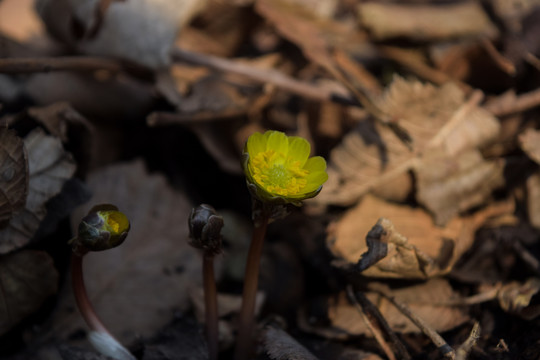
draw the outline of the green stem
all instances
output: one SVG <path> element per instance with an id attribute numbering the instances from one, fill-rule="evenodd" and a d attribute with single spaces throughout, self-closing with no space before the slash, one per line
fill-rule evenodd
<path id="1" fill-rule="evenodd" d="M 269 219 L 269 216 L 265 214 L 255 221 L 255 225 L 246 265 L 242 303 L 239 320 L 239 331 L 237 344 L 236 346 L 234 360 L 244 360 L 248 359 L 252 349 L 252 338 L 254 322 L 254 314 L 258 281 L 260 260 L 266 231 Z"/>
<path id="2" fill-rule="evenodd" d="M 218 329 L 218 312 L 217 293 L 214 272 L 214 255 L 209 253 L 205 253 L 203 259 L 203 277 L 204 285 L 205 307 L 206 331 L 209 355 L 209 360 L 217 360 L 218 358 L 219 347 L 218 346 L 219 342 Z"/>

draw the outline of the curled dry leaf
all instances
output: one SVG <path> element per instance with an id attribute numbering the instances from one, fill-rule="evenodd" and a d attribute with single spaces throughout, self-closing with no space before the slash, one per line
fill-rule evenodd
<path id="1" fill-rule="evenodd" d="M 29 176 L 26 150 L 22 139 L 18 137 L 14 131 L 0 128 L 0 228 L 6 226 L 9 221 L 17 211 L 24 207 L 28 190 L 28 180 Z"/>
<path id="2" fill-rule="evenodd" d="M 308 350 L 288 334 L 284 331 L 274 326 L 267 326 L 263 333 L 263 346 L 270 359 L 277 360 L 317 360 L 317 358 Z"/>
<path id="3" fill-rule="evenodd" d="M 123 344 L 130 344 L 140 336 L 150 336 L 167 324 L 175 311 L 185 311 L 189 305 L 189 287 L 200 285 L 201 260 L 196 251 L 187 244 L 188 233 L 187 222 L 192 206 L 183 194 L 173 190 L 162 175 L 148 175 L 142 160 L 129 163 L 115 165 L 92 173 L 88 178 L 88 186 L 93 192 L 92 203 L 81 208 L 72 216 L 75 227 L 93 204 L 113 203 L 131 220 L 131 230 L 125 242 L 117 248 L 102 252 L 88 254 L 84 260 L 84 274 L 89 296 L 98 314 L 115 337 Z M 79 313 L 73 311 L 75 304 L 69 285 L 53 320 L 53 328 L 48 334 L 67 339 L 75 331 L 86 327 Z"/>
<path id="4" fill-rule="evenodd" d="M 372 2 L 366 2 L 358 5 L 358 14 L 361 25 L 367 28 L 375 39 L 382 40 L 392 38 L 405 38 L 422 41 L 448 39 L 460 37 L 481 36 L 495 36 L 498 32 L 495 26 L 484 11 L 478 2 L 468 2 L 443 5 L 395 4 Z"/>
<path id="5" fill-rule="evenodd" d="M 22 320 L 36 311 L 48 297 L 56 293 L 58 285 L 58 274 L 55 268 L 52 260 L 47 253 L 41 251 L 27 250 L 0 256 L 0 335 L 5 333 L 11 328 Z"/>
<path id="6" fill-rule="evenodd" d="M 358 263 L 362 256 L 367 253 L 368 258 L 375 255 L 369 253 L 368 245 L 364 239 L 374 224 L 381 218 L 388 218 L 399 233 L 385 221 L 381 226 L 379 239 L 374 239 L 374 245 L 381 241 L 391 241 L 387 246 L 386 255 L 389 259 L 384 259 L 362 271 L 362 275 L 370 277 L 421 279 L 447 273 L 460 256 L 473 244 L 475 230 L 484 222 L 487 217 L 503 214 L 513 211 L 513 205 L 504 203 L 499 206 L 493 206 L 472 216 L 455 218 L 443 228 L 435 226 L 428 213 L 421 209 L 389 203 L 367 194 L 357 206 L 351 209 L 338 221 L 329 225 L 328 229 L 327 242 L 332 253 L 340 259 L 340 264 L 344 261 L 347 268 Z M 384 258 L 384 253 L 378 255 L 379 259 Z"/>
<path id="7" fill-rule="evenodd" d="M 26 136 L 24 142 L 28 155 L 29 188 L 25 206 L 17 215 L 12 218 L 8 226 L 0 231 L 0 254 L 6 253 L 23 246 L 29 242 L 47 213 L 46 202 L 56 195 L 60 193 L 65 182 L 73 176 L 76 166 L 70 154 L 64 150 L 59 139 L 47 135 L 40 129 L 36 129 Z"/>
<path id="8" fill-rule="evenodd" d="M 408 194 L 411 190 L 411 182 L 394 180 L 404 176 L 409 176 L 408 171 L 422 169 L 425 155 L 434 152 L 449 158 L 457 157 L 466 150 L 478 148 L 495 138 L 499 131 L 499 124 L 494 117 L 484 110 L 476 106 L 478 94 L 465 103 L 464 94 L 455 84 L 449 83 L 439 87 L 415 81 L 409 81 L 396 76 L 392 83 L 377 103 L 378 107 L 393 118 L 398 119 L 399 123 L 412 137 L 414 149 L 412 151 L 403 144 L 389 128 L 373 122 L 361 122 L 357 128 L 346 135 L 340 145 L 331 151 L 328 171 L 329 179 L 319 196 L 314 200 L 321 203 L 350 206 L 368 191 L 405 185 L 410 188 L 393 191 L 398 194 Z M 458 181 L 460 191 L 469 191 L 470 184 L 466 181 Z M 435 204 L 427 201 L 426 206 L 435 212 Z"/>
<path id="9" fill-rule="evenodd" d="M 519 135 L 519 140 L 521 147 L 526 154 L 534 161 L 540 165 L 540 130 L 528 129 L 523 133 Z"/>
<path id="10" fill-rule="evenodd" d="M 540 305 L 536 304 L 531 304 L 532 297 L 540 292 L 540 279 L 536 278 L 529 278 L 525 283 L 512 282 L 503 286 L 499 291 L 497 295 L 500 305 L 505 311 L 517 314 L 523 318 L 528 320 L 532 320 L 540 315 Z"/>
<path id="11" fill-rule="evenodd" d="M 458 297 L 446 279 L 432 279 L 427 282 L 392 290 L 392 295 L 400 302 L 407 304 L 410 309 L 436 331 L 441 332 L 449 330 L 466 322 L 469 317 L 463 309 L 456 307 L 439 305 L 451 299 Z M 336 304 L 329 307 L 329 316 L 332 326 L 337 330 L 344 331 L 350 335 L 371 335 L 358 313 L 357 308 L 349 303 L 345 294 L 341 294 Z M 387 300 L 382 296 L 372 293 L 366 293 L 367 297 L 378 307 L 380 312 L 393 330 L 402 333 L 417 333 L 421 331 L 406 317 Z"/>

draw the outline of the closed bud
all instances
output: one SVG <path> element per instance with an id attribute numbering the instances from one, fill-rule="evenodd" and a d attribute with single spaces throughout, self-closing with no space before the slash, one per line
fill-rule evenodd
<path id="1" fill-rule="evenodd" d="M 206 204 L 202 204 L 192 210 L 188 221 L 190 232 L 190 245 L 196 248 L 201 249 L 212 254 L 217 254 L 221 253 L 221 240 L 222 242 L 221 229 L 223 228 L 224 224 L 223 218 L 217 214 L 216 210 L 211 206 Z"/>
<path id="2" fill-rule="evenodd" d="M 110 249 L 121 245 L 127 236 L 130 226 L 129 221 L 123 212 L 118 211 L 118 208 L 112 205 L 98 205 L 93 208 L 81 221 L 78 227 L 78 232 L 77 236 L 74 240 L 74 250 L 79 251 L 83 250 L 90 251 L 101 251 Z"/>

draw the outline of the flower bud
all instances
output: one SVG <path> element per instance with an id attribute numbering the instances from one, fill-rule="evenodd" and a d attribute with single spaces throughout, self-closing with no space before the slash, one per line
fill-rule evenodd
<path id="1" fill-rule="evenodd" d="M 122 244 L 126 237 L 130 228 L 130 223 L 126 216 L 121 212 L 114 205 L 98 205 L 91 209 L 87 216 L 84 217 L 79 224 L 77 237 L 74 242 L 74 248 L 95 251 L 101 251 L 113 248 Z"/>
<path id="2" fill-rule="evenodd" d="M 221 253 L 221 240 L 222 242 L 221 229 L 223 228 L 224 224 L 223 218 L 217 214 L 216 210 L 211 206 L 206 204 L 202 204 L 192 210 L 188 221 L 190 232 L 190 245 L 196 248 L 201 249 L 212 254 L 217 254 Z"/>

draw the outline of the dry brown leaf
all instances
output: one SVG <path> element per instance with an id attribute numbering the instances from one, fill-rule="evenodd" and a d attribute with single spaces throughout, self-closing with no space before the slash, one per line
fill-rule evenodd
<path id="1" fill-rule="evenodd" d="M 0 228 L 4 227 L 18 210 L 24 207 L 28 191 L 28 163 L 26 150 L 22 139 L 17 136 L 15 132 L 6 129 L 0 128 Z"/>
<path id="2" fill-rule="evenodd" d="M 498 32 L 496 27 L 490 20 L 480 4 L 476 2 L 466 2 L 457 4 L 439 5 L 416 5 L 369 2 L 358 4 L 358 14 L 361 25 L 367 28 L 376 40 L 382 40 L 399 37 L 423 41 L 449 39 L 460 37 L 481 36 L 495 37 Z"/>
<path id="3" fill-rule="evenodd" d="M 535 172 L 537 173 L 531 175 L 527 180 L 526 184 L 527 192 L 527 197 L 528 215 L 530 223 L 536 228 L 540 228 L 540 172 Z"/>
<path id="4" fill-rule="evenodd" d="M 466 322 L 469 318 L 465 311 L 458 307 L 435 305 L 438 303 L 442 303 L 458 296 L 453 290 L 446 279 L 432 279 L 425 283 L 392 290 L 392 295 L 400 302 L 407 304 L 410 309 L 436 331 L 441 332 L 449 330 Z M 350 304 L 343 292 L 335 305 L 329 308 L 329 316 L 332 326 L 338 330 L 344 331 L 350 335 L 370 335 L 369 331 L 362 320 L 356 307 Z M 402 333 L 416 333 L 421 331 L 385 298 L 373 293 L 366 293 L 367 297 L 378 307 L 380 312 L 393 330 Z"/>
<path id="5" fill-rule="evenodd" d="M 27 250 L 0 256 L 0 335 L 2 335 L 19 322 L 36 311 L 48 297 L 56 293 L 58 285 L 58 274 L 50 257 L 47 253 L 41 251 Z"/>
<path id="6" fill-rule="evenodd" d="M 345 136 L 340 145 L 332 150 L 328 167 L 329 179 L 322 191 L 315 201 L 325 204 L 352 205 L 365 193 L 376 188 L 382 189 L 387 186 L 399 187 L 395 180 L 403 176 L 409 171 L 422 166 L 422 155 L 437 151 L 449 157 L 455 157 L 467 150 L 479 147 L 489 142 L 498 134 L 499 125 L 495 118 L 486 111 L 476 106 L 478 96 L 474 96 L 470 102 L 465 102 L 464 94 L 456 85 L 449 83 L 439 87 L 413 80 L 409 81 L 397 76 L 381 98 L 376 102 L 379 108 L 394 118 L 399 119 L 399 125 L 412 136 L 414 150 L 410 151 L 389 128 L 373 122 L 363 122 L 354 130 Z M 411 189 L 401 189 L 400 191 L 394 190 L 398 194 L 408 193 Z"/>
<path id="7" fill-rule="evenodd" d="M 361 273 L 369 277 L 412 278 L 420 279 L 448 272 L 457 260 L 473 243 L 475 230 L 482 224 L 487 217 L 513 211 L 513 205 L 503 204 L 498 207 L 494 206 L 472 216 L 454 218 L 444 228 L 436 227 L 428 213 L 422 209 L 389 203 L 367 194 L 357 206 L 351 209 L 338 221 L 329 225 L 327 239 L 328 246 L 334 255 L 350 264 L 356 264 L 364 253 L 369 251 L 365 239 L 372 226 L 381 218 L 387 218 L 392 222 L 396 230 L 406 238 L 408 244 L 415 247 L 416 251 L 436 261 L 438 266 L 432 267 L 430 272 L 426 273 L 416 266 L 421 263 L 409 262 L 399 262 L 401 256 L 411 260 L 411 256 L 405 257 L 406 254 L 400 254 L 401 248 L 394 248 L 396 257 L 384 262 L 377 263 Z"/>
<path id="8" fill-rule="evenodd" d="M 187 221 L 191 208 L 190 203 L 183 194 L 173 190 L 162 175 L 148 175 L 141 160 L 105 168 L 90 175 L 87 184 L 93 192 L 92 203 L 85 206 L 72 217 L 75 225 L 95 203 L 112 203 L 129 217 L 131 224 L 131 230 L 125 242 L 119 247 L 105 252 L 91 253 L 84 258 L 84 273 L 89 295 L 98 314 L 112 333 L 124 344 L 130 344 L 140 336 L 150 336 L 169 322 L 175 311 L 185 311 L 189 305 L 188 286 L 200 286 L 201 260 L 197 251 L 187 244 L 188 232 Z M 74 300 L 68 285 L 49 334 L 66 338 L 78 329 L 87 329 L 78 312 L 74 311 Z"/>
<path id="9" fill-rule="evenodd" d="M 442 154 L 432 153 L 426 154 L 422 162 L 415 169 L 418 190 L 416 196 L 419 202 L 434 214 L 435 222 L 439 225 L 443 225 L 460 212 L 482 204 L 491 197 L 492 190 L 505 184 L 503 172 L 504 168 L 504 161 L 485 161 L 478 150 L 469 150 L 456 157 L 449 157 Z"/>
<path id="10" fill-rule="evenodd" d="M 29 188 L 24 209 L 11 219 L 9 226 L 0 231 L 0 254 L 6 253 L 23 246 L 29 242 L 47 213 L 45 203 L 60 192 L 65 182 L 73 176 L 76 166 L 70 154 L 64 150 L 59 139 L 47 135 L 40 129 L 36 129 L 25 137 L 24 142 L 28 155 Z"/>
<path id="11" fill-rule="evenodd" d="M 514 313 L 528 320 L 532 320 L 540 315 L 540 305 L 536 304 L 531 304 L 532 297 L 540 292 L 540 279 L 536 278 L 531 278 L 523 283 L 516 282 L 512 282 L 503 286 L 499 291 L 497 295 L 500 305 L 505 311 Z"/>
<path id="12" fill-rule="evenodd" d="M 519 135 L 519 140 L 521 147 L 526 154 L 533 160 L 540 165 L 540 130 L 528 129 L 525 132 Z"/>

